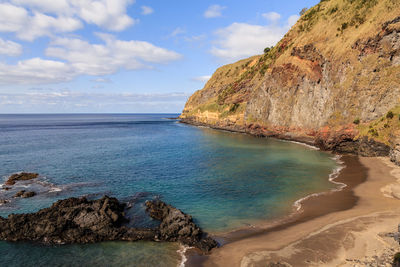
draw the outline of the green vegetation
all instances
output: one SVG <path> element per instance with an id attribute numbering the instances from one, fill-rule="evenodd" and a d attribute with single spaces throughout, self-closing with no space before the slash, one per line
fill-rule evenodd
<path id="1" fill-rule="evenodd" d="M 398 252 L 394 255 L 393 260 L 393 266 L 398 266 L 400 263 L 400 252 Z"/>
<path id="2" fill-rule="evenodd" d="M 314 25 L 318 21 L 319 17 L 319 12 L 321 8 L 320 5 L 318 5 L 308 10 L 307 10 L 304 15 L 301 16 L 301 23 L 298 30 L 300 32 L 306 31 L 310 31 Z"/>
<path id="3" fill-rule="evenodd" d="M 367 136 L 372 137 L 384 143 L 389 144 L 390 136 L 394 133 L 400 130 L 400 107 L 399 105 L 388 112 L 383 116 L 375 120 L 368 123 L 360 123 L 357 127 L 359 131 L 359 136 Z M 396 116 L 398 119 L 392 119 Z"/>
<path id="4" fill-rule="evenodd" d="M 360 120 L 361 119 L 357 118 L 352 122 L 357 125 L 360 124 Z"/>
<path id="5" fill-rule="evenodd" d="M 231 85 L 230 85 L 224 89 L 219 93 L 218 98 L 218 103 L 219 105 L 223 105 L 226 99 L 227 98 L 235 93 L 235 90 L 233 86 Z"/>
<path id="6" fill-rule="evenodd" d="M 378 137 L 379 135 L 378 131 L 374 128 L 372 128 L 367 132 L 369 133 L 374 137 Z"/>
<path id="7" fill-rule="evenodd" d="M 329 9 L 327 13 L 328 15 L 332 15 L 332 14 L 337 12 L 338 11 L 338 7 L 336 4 L 336 6 Z"/>

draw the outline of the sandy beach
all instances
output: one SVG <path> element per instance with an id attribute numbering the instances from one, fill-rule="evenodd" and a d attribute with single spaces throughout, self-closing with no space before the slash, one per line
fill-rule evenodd
<path id="1" fill-rule="evenodd" d="M 279 263 L 285 266 L 389 266 L 394 254 L 400 250 L 400 246 L 391 235 L 397 231 L 397 227 L 400 222 L 400 202 L 398 198 L 400 194 L 400 168 L 390 162 L 388 158 L 364 158 L 352 156 L 343 156 L 346 167 L 335 181 L 346 183 L 348 186 L 341 191 L 329 193 L 306 199 L 302 204 L 302 212 L 291 218 L 286 222 L 269 228 L 260 226 L 252 232 L 243 230 L 236 233 L 230 233 L 226 237 L 229 243 L 213 251 L 211 255 L 204 257 L 191 257 L 187 266 L 264 266 L 268 263 Z"/>

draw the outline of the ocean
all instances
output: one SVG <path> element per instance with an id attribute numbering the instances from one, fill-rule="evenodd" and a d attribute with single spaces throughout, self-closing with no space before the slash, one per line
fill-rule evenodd
<path id="1" fill-rule="evenodd" d="M 329 176 L 339 165 L 331 154 L 300 144 L 186 125 L 167 118 L 179 116 L 175 114 L 34 114 L 30 115 L 0 115 L 0 183 L 4 183 L 10 174 L 22 171 L 40 173 L 40 179 L 17 183 L 11 191 L 0 190 L 0 199 L 8 199 L 12 202 L 0 206 L 0 216 L 5 217 L 12 213 L 33 212 L 51 205 L 54 201 L 74 196 L 85 196 L 95 198 L 107 195 L 135 203 L 132 215 L 134 226 L 150 226 L 156 224 L 145 215 L 144 204 L 146 200 L 158 197 L 191 215 L 203 230 L 214 235 L 227 232 L 262 221 L 277 219 L 293 212 L 295 201 L 311 194 L 333 189 L 338 186 L 329 181 Z M 182 249 L 178 244 L 143 242 L 107 242 L 98 244 L 47 246 L 23 242 L 15 243 L 0 241 L 0 259 L 3 266 L 178 266 L 183 258 L 178 251 Z M 25 199 L 11 198 L 16 191 L 28 188 L 39 193 L 36 197 Z"/>

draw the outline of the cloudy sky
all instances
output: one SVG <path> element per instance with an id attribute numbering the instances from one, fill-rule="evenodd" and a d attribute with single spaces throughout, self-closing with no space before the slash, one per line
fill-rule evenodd
<path id="1" fill-rule="evenodd" d="M 76 112 L 173 113 L 181 111 L 186 100 L 194 91 L 202 88 L 216 67 L 263 52 L 264 47 L 274 45 L 297 20 L 299 11 L 304 7 L 311 7 L 320 1 L 314 0 L 250 0 L 246 1 L 232 0 L 208 1 L 166 0 L 0 0 L 0 113 L 63 113 Z"/>

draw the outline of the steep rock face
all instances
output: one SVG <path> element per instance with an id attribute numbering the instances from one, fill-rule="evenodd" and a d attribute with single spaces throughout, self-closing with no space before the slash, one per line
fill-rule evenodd
<path id="1" fill-rule="evenodd" d="M 390 0 L 377 1 L 373 0 L 331 0 L 322 2 L 307 11 L 284 37 L 270 52 L 219 68 L 202 91 L 198 91 L 189 99 L 181 116 L 183 122 L 206 125 L 217 128 L 248 132 L 253 134 L 305 141 L 327 149 L 334 149 L 367 155 L 387 155 L 389 150 L 389 136 L 400 127 L 399 119 L 400 89 L 400 6 L 396 1 Z M 385 117 L 387 112 L 393 110 L 395 116 Z"/>

